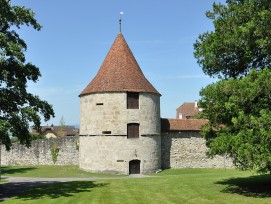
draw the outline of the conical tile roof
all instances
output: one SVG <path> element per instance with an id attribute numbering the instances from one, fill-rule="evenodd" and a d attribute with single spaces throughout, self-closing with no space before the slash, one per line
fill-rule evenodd
<path id="1" fill-rule="evenodd" d="M 126 41 L 121 33 L 119 33 L 116 38 L 113 44 L 101 66 L 96 76 L 88 85 L 83 91 L 80 96 L 93 93 L 110 92 L 144 92 L 157 94 L 161 95 L 159 93 L 146 78 L 140 68 L 129 47 Z"/>

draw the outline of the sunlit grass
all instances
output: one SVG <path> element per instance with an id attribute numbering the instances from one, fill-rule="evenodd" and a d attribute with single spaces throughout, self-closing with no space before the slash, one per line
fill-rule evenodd
<path id="1" fill-rule="evenodd" d="M 179 169 L 177 170 L 166 170 L 152 177 L 142 178 L 123 178 L 86 181 L 77 181 L 62 183 L 51 184 L 44 186 L 38 187 L 23 193 L 6 201 L 6 203 L 98 203 L 108 203 L 112 204 L 117 203 L 145 203 L 149 204 L 180 203 L 198 204 L 211 203 L 215 204 L 218 203 L 244 203 L 248 204 L 261 203 L 271 203 L 271 175 L 255 176 L 250 172 L 244 172 L 232 169 L 231 170 L 213 169 Z"/>
<path id="2" fill-rule="evenodd" d="M 109 177 L 119 177 L 122 175 L 108 174 L 97 174 L 88 172 L 81 170 L 80 170 L 78 166 L 70 165 L 59 166 L 55 165 L 42 165 L 38 166 L 9 166 L 1 167 L 2 173 L 3 176 L 22 177 L 29 177 L 50 178 L 79 178 L 96 177 L 100 177 L 104 178 Z"/>

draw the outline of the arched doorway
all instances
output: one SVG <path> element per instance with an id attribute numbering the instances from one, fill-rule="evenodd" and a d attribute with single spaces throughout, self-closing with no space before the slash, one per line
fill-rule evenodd
<path id="1" fill-rule="evenodd" d="M 140 174 L 140 160 L 131 160 L 129 163 L 129 174 Z"/>

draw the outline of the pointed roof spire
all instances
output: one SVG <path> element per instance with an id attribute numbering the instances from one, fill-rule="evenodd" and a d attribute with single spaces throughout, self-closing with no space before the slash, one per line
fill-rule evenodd
<path id="1" fill-rule="evenodd" d="M 119 32 L 121 33 L 122 20 L 121 16 L 125 13 L 124 12 L 120 12 L 119 26 Z"/>
<path id="2" fill-rule="evenodd" d="M 161 95 L 159 93 L 145 77 L 132 53 L 126 41 L 121 33 L 119 33 L 116 38 L 113 44 L 100 68 L 97 74 L 94 78 L 89 84 L 83 91 L 80 96 L 92 93 L 111 92 L 142 92 L 158 94 Z"/>
<path id="3" fill-rule="evenodd" d="M 120 17 L 119 22 L 119 33 L 121 33 L 121 21 L 122 21 Z"/>

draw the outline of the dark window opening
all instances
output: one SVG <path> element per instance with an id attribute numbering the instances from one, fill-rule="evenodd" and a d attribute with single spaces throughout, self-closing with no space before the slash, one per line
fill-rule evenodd
<path id="1" fill-rule="evenodd" d="M 127 92 L 127 109 L 139 109 L 139 93 L 135 92 Z"/>
<path id="2" fill-rule="evenodd" d="M 99 106 L 103 105 L 103 103 L 96 103 L 97 106 Z"/>
<path id="3" fill-rule="evenodd" d="M 102 134 L 111 134 L 111 131 L 102 131 Z"/>
<path id="4" fill-rule="evenodd" d="M 117 162 L 124 162 L 124 160 L 117 160 Z"/>
<path id="5" fill-rule="evenodd" d="M 133 160 L 129 162 L 129 174 L 140 174 L 140 160 Z"/>
<path id="6" fill-rule="evenodd" d="M 139 138 L 139 124 L 137 123 L 131 123 L 127 124 L 127 138 Z"/>

